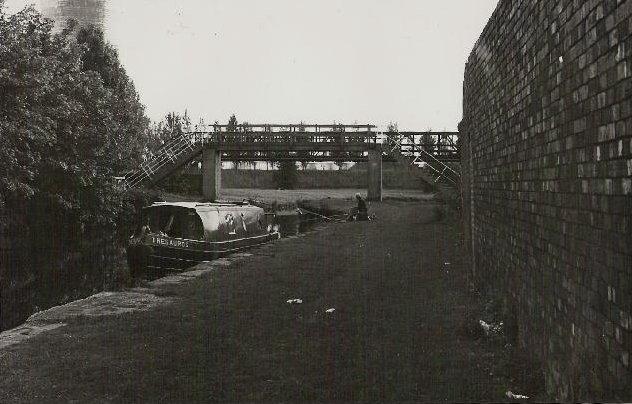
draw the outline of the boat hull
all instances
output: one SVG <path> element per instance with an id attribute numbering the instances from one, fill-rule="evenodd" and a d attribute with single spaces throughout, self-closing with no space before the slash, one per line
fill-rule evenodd
<path id="1" fill-rule="evenodd" d="M 262 208 L 242 203 L 157 202 L 142 209 L 138 226 L 128 245 L 128 262 L 133 273 L 164 270 L 182 270 L 202 262 L 211 260 L 280 238 L 279 229 L 275 221 L 275 215 L 266 213 Z"/>
<path id="2" fill-rule="evenodd" d="M 272 232 L 260 235 L 231 240 L 212 242 L 176 239 L 157 235 L 148 235 L 129 246 L 127 251 L 129 265 L 133 273 L 163 271 L 182 271 L 199 263 L 211 261 L 246 249 L 279 239 L 279 232 Z"/>

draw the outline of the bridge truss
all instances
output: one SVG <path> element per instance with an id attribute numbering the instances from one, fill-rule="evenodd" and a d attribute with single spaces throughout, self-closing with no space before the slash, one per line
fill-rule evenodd
<path id="1" fill-rule="evenodd" d="M 457 166 L 460 160 L 460 155 L 458 147 L 458 132 L 402 132 L 396 131 L 388 134 L 385 139 L 386 152 L 400 161 L 407 161 L 409 164 L 421 167 L 427 167 L 434 176 L 434 182 L 444 181 L 455 187 L 460 187 L 460 176 Z"/>
<path id="2" fill-rule="evenodd" d="M 205 148 L 218 150 L 221 154 L 221 161 L 272 161 L 276 162 L 287 160 L 305 162 L 321 162 L 325 161 L 346 162 L 367 162 L 369 151 L 381 150 L 382 158 L 387 161 L 399 161 L 403 159 L 414 165 L 428 165 L 435 171 L 441 175 L 437 180 L 446 175 L 445 163 L 458 161 L 458 149 L 455 141 L 459 133 L 449 132 L 378 132 L 373 124 L 353 125 L 334 124 L 330 125 L 308 124 L 243 124 L 241 125 L 210 125 L 196 128 L 170 139 L 153 155 L 139 166 L 139 168 L 125 176 L 125 184 L 129 187 L 134 187 L 144 184 L 154 184 L 181 167 L 197 159 Z"/>

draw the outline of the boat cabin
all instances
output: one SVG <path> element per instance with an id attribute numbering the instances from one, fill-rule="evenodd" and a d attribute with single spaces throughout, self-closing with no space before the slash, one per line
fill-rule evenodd
<path id="1" fill-rule="evenodd" d="M 266 214 L 262 208 L 244 203 L 158 202 L 143 208 L 135 234 L 130 239 L 128 250 L 128 260 L 134 273 L 142 269 L 183 269 L 199 262 L 212 260 L 222 256 L 279 238 L 279 230 L 274 221 L 274 215 Z"/>

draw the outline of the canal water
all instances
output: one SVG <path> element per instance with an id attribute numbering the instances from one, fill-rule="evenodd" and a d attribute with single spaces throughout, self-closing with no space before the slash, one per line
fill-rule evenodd
<path id="1" fill-rule="evenodd" d="M 281 237 L 288 237 L 293 236 L 310 231 L 319 225 L 322 225 L 324 219 L 311 215 L 300 215 L 295 213 L 287 214 L 282 213 L 276 215 L 276 221 L 280 228 Z"/>

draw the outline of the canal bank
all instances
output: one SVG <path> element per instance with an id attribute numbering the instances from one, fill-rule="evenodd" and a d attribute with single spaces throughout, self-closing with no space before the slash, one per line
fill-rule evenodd
<path id="1" fill-rule="evenodd" d="M 125 293 L 149 296 L 141 310 L 103 310 L 108 315 L 92 316 L 80 310 L 73 316 L 52 313 L 39 319 L 52 329 L 0 350 L 0 364 L 4 376 L 0 382 L 0 401 L 29 402 L 47 400 L 180 402 L 223 400 L 403 400 L 498 401 L 510 389 L 524 393 L 528 386 L 507 364 L 502 347 L 467 330 L 484 312 L 478 295 L 471 293 L 467 280 L 467 263 L 463 261 L 456 221 L 437 221 L 437 205 L 420 202 L 387 201 L 370 206 L 379 219 L 373 222 L 335 223 L 314 231 L 283 239 L 237 256 L 197 267 L 196 271 L 148 283 Z M 104 295 L 90 306 L 99 307 L 114 299 Z"/>

